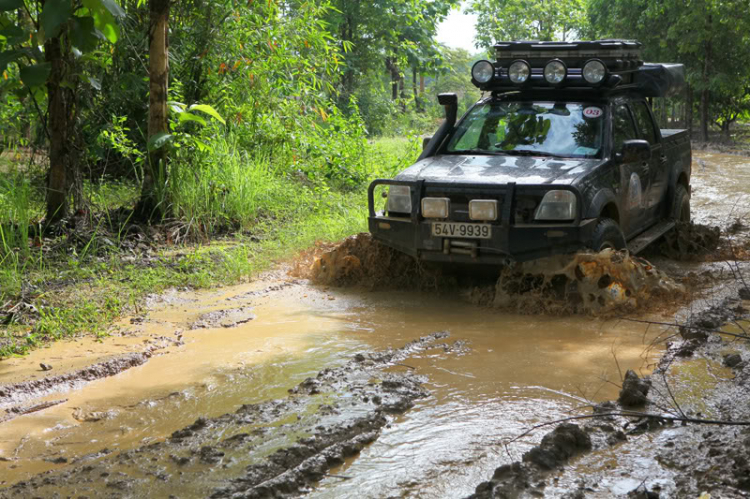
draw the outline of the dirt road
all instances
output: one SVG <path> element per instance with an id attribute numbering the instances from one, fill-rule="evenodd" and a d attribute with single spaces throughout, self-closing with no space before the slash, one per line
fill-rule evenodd
<path id="1" fill-rule="evenodd" d="M 629 368 L 646 375 L 657 365 L 664 343 L 648 348 L 666 329 L 628 321 L 581 316 L 526 315 L 482 308 L 455 292 L 371 291 L 315 286 L 280 269 L 251 284 L 199 293 L 178 290 L 152 299 L 147 314 L 121 322 L 119 335 L 97 341 L 85 339 L 58 343 L 23 358 L 0 362 L 0 463 L 0 497 L 68 495 L 108 496 L 219 497 L 235 495 L 264 497 L 305 492 L 311 497 L 467 497 L 494 472 L 539 442 L 544 433 L 533 433 L 508 449 L 502 444 L 537 422 L 563 417 L 580 406 L 617 398 L 621 376 Z M 697 219 L 730 228 L 747 203 L 748 182 L 725 183 L 748 169 L 750 159 L 702 153 L 696 157 L 693 204 Z M 680 263 L 658 262 L 680 279 L 692 272 L 690 279 L 713 279 L 694 300 L 679 310 L 654 308 L 643 318 L 669 323 L 736 291 L 731 274 L 722 263 Z M 629 493 L 623 481 L 613 481 L 611 493 Z M 732 237 L 746 237 L 740 227 Z M 563 493 L 550 487 L 552 497 Z"/>

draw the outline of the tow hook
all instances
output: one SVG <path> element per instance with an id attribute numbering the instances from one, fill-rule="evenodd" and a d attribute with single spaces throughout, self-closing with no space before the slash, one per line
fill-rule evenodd
<path id="1" fill-rule="evenodd" d="M 478 255 L 478 242 L 474 241 L 457 240 L 445 238 L 443 241 L 443 253 L 447 255 L 453 254 L 468 255 L 476 259 Z"/>

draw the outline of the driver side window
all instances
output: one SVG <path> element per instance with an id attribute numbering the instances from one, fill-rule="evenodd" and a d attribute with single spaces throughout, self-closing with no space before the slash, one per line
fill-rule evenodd
<path id="1" fill-rule="evenodd" d="M 614 152 L 619 152 L 624 141 L 638 138 L 636 130 L 630 113 L 626 105 L 623 104 L 616 106 L 613 115 L 613 147 Z"/>

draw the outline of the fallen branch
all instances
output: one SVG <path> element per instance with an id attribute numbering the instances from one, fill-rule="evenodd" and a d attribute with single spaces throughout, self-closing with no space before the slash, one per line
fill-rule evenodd
<path id="1" fill-rule="evenodd" d="M 675 416 L 671 416 L 633 411 L 619 411 L 615 412 L 574 416 L 541 423 L 533 426 L 523 433 L 504 443 L 506 446 L 530 434 L 534 431 L 540 428 L 570 421 L 596 418 L 612 416 L 655 419 L 663 421 L 681 422 L 686 423 L 713 425 L 738 426 L 750 426 L 750 421 L 736 421 L 713 420 Z"/>
<path id="2" fill-rule="evenodd" d="M 622 317 L 621 320 L 652 325 L 659 325 L 673 327 L 683 327 L 689 329 L 701 329 L 713 333 L 720 334 L 742 339 L 750 339 L 750 335 L 746 335 L 728 332 L 720 329 L 703 328 L 703 327 L 686 324 L 662 322 Z"/>

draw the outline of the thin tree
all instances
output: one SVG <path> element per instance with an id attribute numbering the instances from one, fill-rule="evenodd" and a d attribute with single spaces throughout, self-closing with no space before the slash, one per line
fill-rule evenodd
<path id="1" fill-rule="evenodd" d="M 159 195 L 164 185 L 167 159 L 166 149 L 159 139 L 166 137 L 168 133 L 168 117 L 167 110 L 169 67 L 168 60 L 168 24 L 170 4 L 170 0 L 149 0 L 149 10 L 150 16 L 149 31 L 149 101 L 148 135 L 149 139 L 149 160 L 144 172 L 141 197 L 136 211 L 144 218 L 150 218 L 164 213 L 163 196 Z"/>

